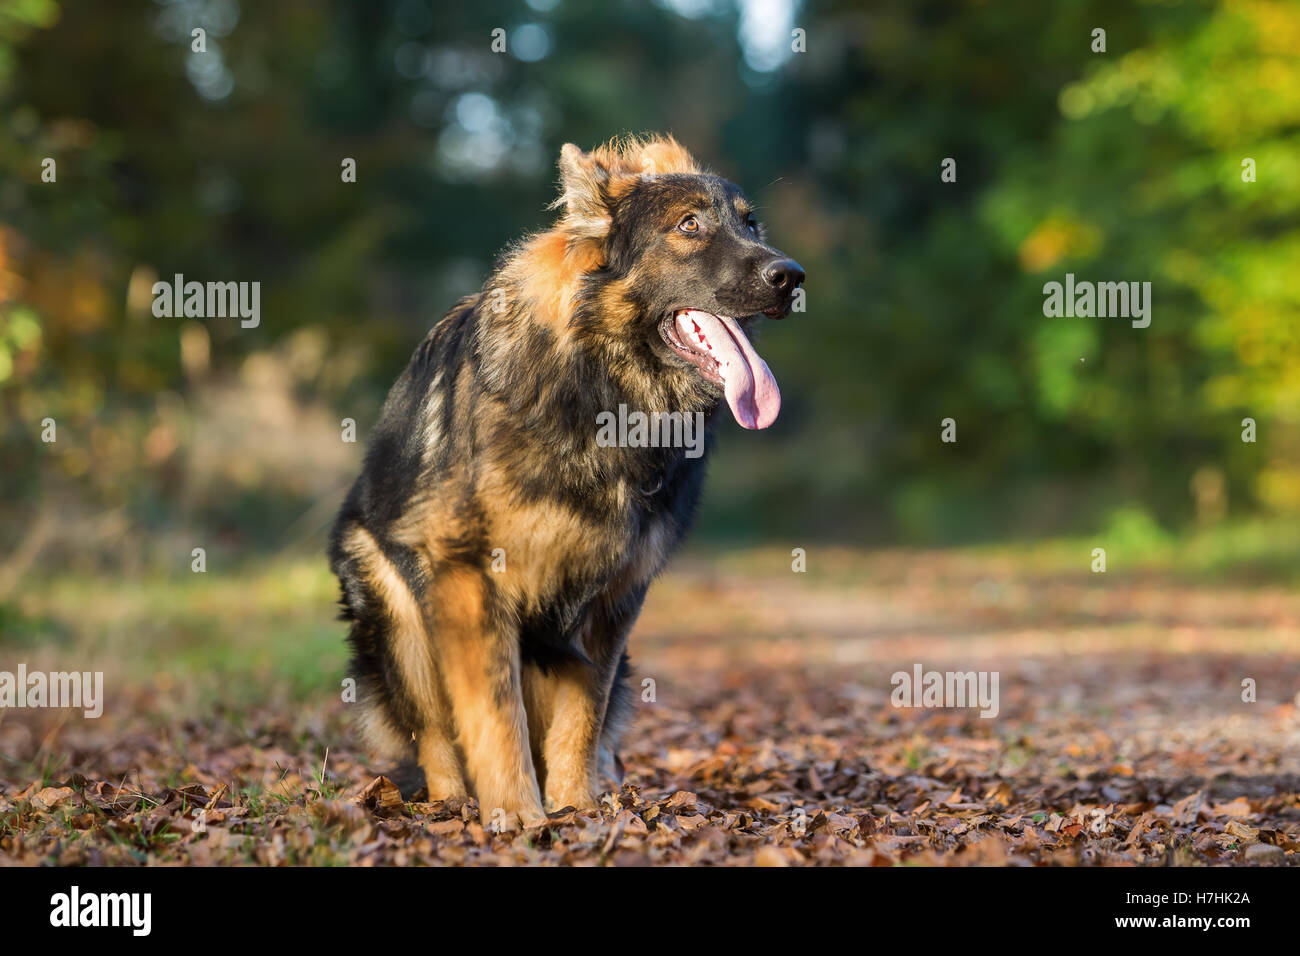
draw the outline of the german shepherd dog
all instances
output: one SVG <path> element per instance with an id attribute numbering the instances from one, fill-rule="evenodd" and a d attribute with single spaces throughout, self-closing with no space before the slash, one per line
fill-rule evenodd
<path id="1" fill-rule="evenodd" d="M 780 396 L 774 377 L 749 340 L 757 316 L 786 317 L 805 274 L 797 263 L 768 245 L 740 188 L 703 170 L 671 136 L 614 141 L 589 153 L 565 144 L 560 155 L 561 216 L 551 229 L 524 240 L 508 252 L 479 293 L 461 300 L 421 342 L 383 406 L 359 477 L 341 508 L 330 542 L 331 567 L 341 584 L 365 737 L 383 755 L 422 766 L 430 800 L 477 798 L 482 818 L 511 826 L 541 822 L 547 809 L 595 807 L 602 777 L 620 781 L 617 745 L 632 706 L 625 645 L 650 583 L 687 530 L 701 492 L 705 457 L 677 447 L 611 447 L 596 440 L 598 415 L 620 408 L 689 414 L 709 423 L 722 400 L 744 428 L 766 428 L 779 414 Z"/>

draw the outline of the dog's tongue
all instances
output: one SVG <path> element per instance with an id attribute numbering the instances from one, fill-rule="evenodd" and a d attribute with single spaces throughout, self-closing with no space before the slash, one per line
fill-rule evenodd
<path id="1" fill-rule="evenodd" d="M 719 364 L 719 373 L 723 380 L 727 402 L 737 422 L 747 429 L 761 429 L 770 426 L 776 419 L 780 409 L 780 393 L 773 375 L 734 319 L 695 310 L 685 310 L 677 315 L 677 329 L 683 340 L 711 355 Z"/>

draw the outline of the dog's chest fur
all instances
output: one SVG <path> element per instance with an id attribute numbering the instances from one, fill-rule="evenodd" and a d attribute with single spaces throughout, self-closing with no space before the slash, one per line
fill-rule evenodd
<path id="1" fill-rule="evenodd" d="M 492 540 L 500 540 L 505 571 L 490 576 L 504 605 L 519 615 L 522 656 L 544 664 L 555 655 L 594 653 L 597 648 L 584 646 L 587 621 L 593 614 L 613 619 L 636 613 L 648 587 L 686 533 L 699 497 L 704 473 L 703 459 L 689 460 L 680 457 L 665 471 L 645 480 L 639 468 L 627 477 L 612 478 L 605 494 L 589 499 L 586 507 L 572 507 L 577 495 L 559 495 L 488 516 Z"/>

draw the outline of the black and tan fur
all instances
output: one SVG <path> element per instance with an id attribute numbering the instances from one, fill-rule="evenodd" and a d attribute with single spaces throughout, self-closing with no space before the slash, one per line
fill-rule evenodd
<path id="1" fill-rule="evenodd" d="M 617 408 L 715 412 L 722 391 L 667 346 L 658 328 L 673 309 L 692 307 L 746 317 L 788 314 L 794 285 L 774 290 L 762 271 L 782 255 L 762 242 L 740 189 L 703 171 L 675 140 L 658 138 L 615 142 L 587 154 L 569 144 L 560 155 L 562 215 L 554 227 L 515 246 L 477 294 L 460 301 L 430 332 L 393 388 L 375 427 L 362 473 L 343 505 L 332 535 L 331 565 L 341 582 L 366 737 L 385 756 L 418 759 L 432 800 L 475 797 L 486 820 L 500 807 L 511 821 L 535 822 L 548 809 L 595 806 L 603 775 L 611 775 L 630 706 L 625 645 L 650 583 L 688 528 L 701 491 L 705 458 L 688 459 L 680 448 L 598 448 L 596 415 Z M 684 235 L 676 226 L 690 212 L 710 225 L 708 238 Z"/>

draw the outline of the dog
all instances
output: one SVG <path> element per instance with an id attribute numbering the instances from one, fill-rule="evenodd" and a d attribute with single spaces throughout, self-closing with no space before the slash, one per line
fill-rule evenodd
<path id="1" fill-rule="evenodd" d="M 619 407 L 700 417 L 710 448 L 715 412 L 723 405 L 748 430 L 769 427 L 781 408 L 778 385 L 749 338 L 758 317 L 786 318 L 806 276 L 798 263 L 769 245 L 740 188 L 703 170 L 672 136 L 617 139 L 586 153 L 571 143 L 561 148 L 558 222 L 509 249 L 479 293 L 461 300 L 430 330 L 387 397 L 356 480 L 331 531 L 330 566 L 341 582 L 341 616 L 348 621 L 363 735 L 384 757 L 419 762 L 431 801 L 477 799 L 481 818 L 533 826 L 550 810 L 596 807 L 602 777 L 621 783 L 618 747 L 632 708 L 626 643 L 650 584 L 688 529 L 700 496 L 707 456 L 665 443 L 643 448 L 597 441 L 597 419 Z"/>

